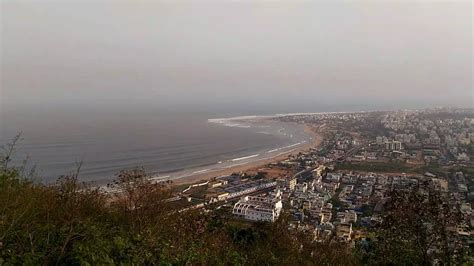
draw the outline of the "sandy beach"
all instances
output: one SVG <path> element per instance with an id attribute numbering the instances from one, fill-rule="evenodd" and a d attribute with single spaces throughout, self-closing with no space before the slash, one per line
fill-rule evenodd
<path id="1" fill-rule="evenodd" d="M 287 159 L 289 156 L 298 154 L 299 153 L 319 146 L 323 140 L 322 135 L 319 130 L 319 127 L 315 127 L 306 125 L 304 129 L 306 133 L 310 135 L 312 139 L 312 141 L 299 146 L 292 150 L 281 154 L 272 158 L 255 161 L 247 163 L 243 165 L 234 166 L 226 169 L 221 169 L 206 173 L 191 175 L 183 177 L 178 179 L 172 180 L 174 185 L 190 184 L 208 180 L 219 176 L 228 175 L 234 173 L 249 171 L 256 171 L 261 168 L 271 163 L 278 162 Z"/>

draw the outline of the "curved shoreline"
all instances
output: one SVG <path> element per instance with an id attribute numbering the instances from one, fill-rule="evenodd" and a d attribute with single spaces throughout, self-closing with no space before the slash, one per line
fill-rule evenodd
<path id="1" fill-rule="evenodd" d="M 229 166 L 228 168 L 204 169 L 203 172 L 197 171 L 193 171 L 186 175 L 175 178 L 170 178 L 174 185 L 190 184 L 211 179 L 219 176 L 228 175 L 235 173 L 255 170 L 271 163 L 278 162 L 286 159 L 291 156 L 318 146 L 322 143 L 322 135 L 311 127 L 305 124 L 304 128 L 305 132 L 311 137 L 311 141 L 301 144 L 290 150 L 282 152 L 274 156 L 260 159 L 236 165 Z"/>
<path id="2" fill-rule="evenodd" d="M 184 167 L 179 170 L 152 173 L 152 179 L 157 182 L 164 181 L 172 181 L 176 183 L 187 182 L 188 179 L 198 179 L 223 175 L 230 173 L 243 171 L 243 169 L 253 168 L 257 165 L 264 165 L 275 161 L 279 161 L 290 155 L 312 147 L 312 143 L 318 138 L 313 129 L 312 131 L 308 125 L 302 125 L 297 123 L 274 120 L 275 116 L 248 116 L 244 117 L 234 117 L 228 118 L 208 119 L 208 123 L 218 124 L 222 126 L 238 128 L 242 127 L 249 128 L 261 128 L 264 132 L 258 132 L 282 137 L 285 139 L 294 141 L 286 141 L 275 147 L 268 147 L 258 150 L 249 151 L 247 154 L 242 154 L 203 165 L 192 167 Z"/>
<path id="3" fill-rule="evenodd" d="M 173 185 L 191 184 L 204 181 L 221 176 L 248 171 L 257 170 L 262 167 L 271 163 L 282 161 L 291 156 L 318 146 L 322 141 L 322 136 L 319 131 L 318 127 L 289 122 L 282 122 L 291 125 L 293 131 L 284 133 L 285 136 L 300 136 L 295 139 L 298 143 L 287 144 L 284 146 L 269 148 L 244 155 L 204 165 L 188 168 L 184 167 L 180 170 L 174 171 L 151 173 L 151 181 L 156 182 L 171 181 Z M 232 123 L 231 127 L 247 126 L 246 124 L 242 125 L 238 123 L 249 123 L 246 119 L 235 121 L 235 118 L 231 118 Z M 262 119 L 267 120 L 270 117 L 253 117 L 249 120 Z M 102 184 L 98 183 L 92 186 L 96 186 L 103 187 L 110 183 L 108 182 Z M 275 123 L 281 123 L 279 120 Z M 284 129 L 282 127 L 278 132 Z M 224 123 L 217 123 L 225 125 Z"/>

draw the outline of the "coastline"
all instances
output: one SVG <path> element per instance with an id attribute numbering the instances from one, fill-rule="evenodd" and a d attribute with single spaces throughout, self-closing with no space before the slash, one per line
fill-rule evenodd
<path id="1" fill-rule="evenodd" d="M 288 136 L 299 142 L 291 144 L 283 144 L 287 146 L 279 146 L 258 151 L 244 155 L 231 159 L 222 160 L 215 163 L 196 167 L 186 168 L 175 171 L 157 173 L 150 175 L 151 182 L 170 182 L 171 186 L 176 186 L 196 183 L 209 180 L 217 177 L 229 175 L 234 173 L 263 171 L 261 169 L 270 164 L 282 161 L 301 152 L 306 151 L 319 146 L 322 142 L 323 137 L 322 130 L 325 125 L 313 125 L 301 124 L 293 122 L 284 122 L 287 126 L 281 127 L 279 126 L 273 127 L 273 132 L 277 131 L 283 135 Z M 266 125 L 262 126 L 260 122 L 282 123 L 268 118 L 273 118 L 276 116 L 266 116 L 264 117 L 239 117 L 227 119 L 216 119 L 221 126 L 236 127 L 254 127 L 250 124 L 258 121 L 261 128 L 265 128 L 265 132 L 263 131 L 258 133 L 266 133 L 266 128 L 271 127 Z M 107 181 L 105 182 L 89 182 L 89 185 L 106 189 L 111 182 Z M 284 128 L 292 128 L 288 132 Z M 249 125 L 248 119 L 252 121 Z M 274 172 L 273 175 L 278 175 Z"/>
<path id="2" fill-rule="evenodd" d="M 216 177 L 227 175 L 234 173 L 249 171 L 255 171 L 269 164 L 281 161 L 287 159 L 290 155 L 295 155 L 301 152 L 306 151 L 312 148 L 318 147 L 322 142 L 323 138 L 321 133 L 313 127 L 305 125 L 304 130 L 312 139 L 310 141 L 298 146 L 290 151 L 283 152 L 276 156 L 272 157 L 249 162 L 243 165 L 238 165 L 234 166 L 224 169 L 220 169 L 209 172 L 192 174 L 179 178 L 171 180 L 173 186 L 197 183 L 197 182 L 206 181 Z"/>

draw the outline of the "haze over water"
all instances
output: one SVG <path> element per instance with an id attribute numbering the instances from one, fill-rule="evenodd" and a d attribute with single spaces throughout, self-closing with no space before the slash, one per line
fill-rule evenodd
<path id="1" fill-rule="evenodd" d="M 307 138 L 299 127 L 288 126 L 282 127 L 278 124 L 262 125 L 241 125 L 236 123 L 222 124 L 208 122 L 208 118 L 217 118 L 204 113 L 152 113 L 140 111 L 130 112 L 70 112 L 39 111 L 30 113 L 10 112 L 4 116 L 5 125 L 1 142 L 5 143 L 20 130 L 23 134 L 16 157 L 17 162 L 27 157 L 30 165 L 35 164 L 42 182 L 53 182 L 58 176 L 74 172 L 76 162 L 83 161 L 80 180 L 102 182 L 112 180 L 117 172 L 123 169 L 142 166 L 151 173 L 159 172 L 163 176 L 175 171 L 207 166 L 239 158 L 266 152 L 297 143 Z M 278 131 L 284 127 L 286 131 Z"/>

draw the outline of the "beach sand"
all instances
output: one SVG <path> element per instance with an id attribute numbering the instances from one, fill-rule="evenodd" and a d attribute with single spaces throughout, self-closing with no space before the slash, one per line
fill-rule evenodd
<path id="1" fill-rule="evenodd" d="M 211 172 L 187 176 L 185 177 L 173 180 L 173 185 L 191 184 L 212 179 L 212 178 L 231 174 L 249 171 L 250 172 L 254 172 L 263 167 L 271 163 L 282 161 L 286 159 L 291 155 L 295 155 L 301 152 L 317 147 L 321 144 L 323 139 L 320 131 L 320 127 L 306 125 L 305 130 L 312 138 L 312 142 L 302 145 L 295 149 L 291 151 L 272 158 L 251 162 L 244 165 L 241 165 Z"/>

